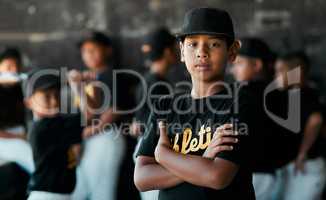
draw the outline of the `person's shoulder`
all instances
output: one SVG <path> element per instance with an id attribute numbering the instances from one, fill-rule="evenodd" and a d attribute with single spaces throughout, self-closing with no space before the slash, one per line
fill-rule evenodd
<path id="1" fill-rule="evenodd" d="M 322 95 L 319 94 L 321 93 L 319 89 L 316 87 L 312 85 L 308 85 L 307 87 L 302 88 L 302 93 L 307 96 L 311 97 L 318 98 Z"/>
<path id="2" fill-rule="evenodd" d="M 66 130 L 70 130 L 70 128 L 75 128 L 82 127 L 82 124 L 84 119 L 82 118 L 82 114 L 80 113 L 74 113 L 72 114 L 65 114 L 60 116 L 63 123 L 63 129 Z"/>
<path id="3" fill-rule="evenodd" d="M 256 98 L 256 91 L 254 90 L 255 86 L 247 85 L 243 85 L 240 90 L 238 90 L 235 94 L 234 98 L 240 102 L 245 103 L 253 103 Z"/>
<path id="4" fill-rule="evenodd" d="M 44 127 L 48 125 L 52 122 L 52 118 L 50 118 L 44 117 L 46 118 L 41 118 L 34 121 L 33 122 L 33 127 L 36 128 L 40 128 Z"/>
<path id="5" fill-rule="evenodd" d="M 97 76 L 96 80 L 101 82 L 102 83 L 103 83 L 109 87 L 111 87 L 113 75 L 112 70 L 111 70 L 108 68 L 103 71 L 97 74 Z"/>
<path id="6" fill-rule="evenodd" d="M 60 115 L 60 118 L 64 120 L 77 120 L 81 118 L 81 113 L 72 113 L 68 114 L 64 114 Z"/>
<path id="7" fill-rule="evenodd" d="M 180 99 L 184 99 L 189 96 L 189 94 L 185 92 L 175 92 L 170 94 L 164 95 L 162 95 L 158 100 L 156 106 L 157 106 L 162 109 L 167 108 L 165 109 L 171 108 L 171 107 L 175 101 L 180 101 Z"/>
<path id="8" fill-rule="evenodd" d="M 160 118 L 168 118 L 168 116 L 174 113 L 175 112 L 173 112 L 177 105 L 178 106 L 183 101 L 185 93 L 181 93 L 177 92 L 179 93 L 174 93 L 166 95 L 162 95 L 158 100 L 154 102 L 154 106 L 152 110 L 157 117 Z"/>
<path id="9" fill-rule="evenodd" d="M 163 95 L 156 101 L 154 105 L 156 109 L 164 110 L 169 108 L 169 107 L 173 101 L 174 97 L 174 94 L 170 94 L 168 95 Z"/>
<path id="10" fill-rule="evenodd" d="M 32 140 L 42 141 L 45 140 L 49 140 L 52 138 L 49 136 L 53 135 L 51 133 L 58 131 L 58 126 L 59 128 L 62 124 L 62 120 L 58 120 L 58 116 L 55 117 L 43 118 L 33 122 L 32 127 L 29 132 L 29 138 Z"/>
<path id="11" fill-rule="evenodd" d="M 253 93 L 263 93 L 266 88 L 268 87 L 269 83 L 269 82 L 261 80 L 252 80 L 254 81 L 249 81 L 243 84 L 242 89 L 246 90 Z"/>

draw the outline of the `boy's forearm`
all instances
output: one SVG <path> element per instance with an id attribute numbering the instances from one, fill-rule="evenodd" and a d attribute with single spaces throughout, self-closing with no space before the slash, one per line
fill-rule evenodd
<path id="1" fill-rule="evenodd" d="M 144 165 L 141 167 L 136 167 L 135 174 L 135 178 L 134 176 L 136 187 L 137 185 L 138 190 L 142 191 L 157 190 L 173 187 L 180 184 L 184 181 L 173 174 L 167 170 L 159 164 L 155 163 L 157 164 L 150 164 Z"/>
<path id="2" fill-rule="evenodd" d="M 322 122 L 322 118 L 320 114 L 321 113 L 313 113 L 309 118 L 305 128 L 304 135 L 301 145 L 299 150 L 298 155 L 306 155 L 316 140 L 318 136 Z"/>
<path id="3" fill-rule="evenodd" d="M 15 139 L 24 139 L 24 140 L 26 139 L 26 135 L 25 133 L 21 134 L 18 135 L 14 134 L 4 131 L 0 131 L 0 138 Z"/>
<path id="4" fill-rule="evenodd" d="M 171 172 L 185 181 L 191 183 L 195 185 L 217 189 L 221 189 L 227 186 L 233 179 L 236 173 L 223 173 L 224 167 L 226 167 L 221 165 L 218 170 L 213 160 L 194 155 L 186 155 L 178 153 L 166 147 L 161 147 L 158 153 L 159 155 L 158 161 L 161 165 Z M 237 171 L 237 167 L 233 167 L 236 171 Z M 224 170 L 227 172 L 228 170 Z"/>

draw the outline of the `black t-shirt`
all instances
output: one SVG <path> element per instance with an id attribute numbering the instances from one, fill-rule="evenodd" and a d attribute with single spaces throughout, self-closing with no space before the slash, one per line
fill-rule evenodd
<path id="1" fill-rule="evenodd" d="M 141 83 L 137 86 L 136 91 L 136 105 L 140 105 L 144 99 L 146 100 L 141 108 L 137 111 L 135 115 L 136 119 L 142 123 L 146 123 L 151 111 L 151 108 L 154 104 L 160 97 L 160 96 L 167 95 L 169 94 L 169 90 L 168 87 L 171 86 L 169 82 L 166 79 L 162 78 L 155 74 L 150 72 L 145 74 L 144 78 L 147 85 L 147 93 L 145 93 L 143 85 Z"/>
<path id="2" fill-rule="evenodd" d="M 216 128 L 226 123 L 233 123 L 235 128 L 240 132 L 239 143 L 235 145 L 233 151 L 226 151 L 218 153 L 217 157 L 233 162 L 239 166 L 239 170 L 230 185 L 224 189 L 220 190 L 216 190 L 187 183 L 183 183 L 171 188 L 160 190 L 159 200 L 173 200 L 182 199 L 195 200 L 232 199 L 255 199 L 254 190 L 252 184 L 252 179 L 250 155 L 250 139 L 255 117 L 255 111 L 251 105 L 250 97 L 245 94 L 239 94 L 239 98 L 232 98 L 225 96 L 227 91 L 224 90 L 209 97 L 198 99 L 194 99 L 188 94 L 167 96 L 159 100 L 149 119 L 146 132 L 142 140 L 140 148 L 137 155 L 154 157 L 154 153 L 159 137 L 157 125 L 158 120 L 165 120 L 168 125 L 168 135 L 175 151 L 185 154 L 202 156 L 210 141 Z M 164 111 L 169 113 L 162 113 Z"/>
<path id="3" fill-rule="evenodd" d="M 314 113 L 318 113 L 322 114 L 322 107 L 320 101 L 320 97 L 319 93 L 316 89 L 307 87 L 301 89 L 301 116 L 300 121 L 301 119 L 301 129 L 303 133 L 306 126 L 310 116 Z M 320 156 L 321 154 L 318 150 L 316 144 L 318 141 L 318 137 L 317 139 L 308 152 L 308 158 L 314 158 Z M 303 140 L 303 134 L 302 134 L 299 136 L 300 138 L 300 145 Z M 299 145 L 298 146 L 298 152 L 299 150 Z"/>
<path id="4" fill-rule="evenodd" d="M 287 163 L 295 159 L 299 151 L 300 146 L 302 142 L 304 134 L 304 130 L 307 123 L 310 115 L 315 112 L 321 112 L 321 105 L 319 99 L 319 94 L 314 88 L 304 87 L 299 90 L 295 90 L 291 89 L 282 91 L 275 91 L 272 93 L 274 101 L 275 101 L 273 111 L 276 115 L 284 119 L 288 119 L 289 99 L 289 92 L 293 93 L 291 94 L 297 93 L 300 99 L 300 129 L 298 133 L 291 131 L 280 125 L 276 124 L 276 131 L 279 131 L 282 135 L 281 139 L 277 145 L 278 154 L 279 158 L 283 163 Z M 308 152 L 308 158 L 313 158 L 319 156 L 320 154 L 316 148 L 315 143 Z"/>
<path id="5" fill-rule="evenodd" d="M 43 191 L 56 193 L 69 194 L 74 190 L 76 181 L 75 169 L 77 164 L 76 158 L 71 148 L 72 144 L 77 144 L 81 142 L 81 135 L 82 131 L 81 122 L 81 116 L 79 115 L 60 115 L 50 118 L 44 118 L 34 123 L 32 128 L 29 134 L 29 138 L 32 148 L 35 167 L 35 171 L 32 175 L 29 185 L 29 191 Z"/>
<path id="6" fill-rule="evenodd" d="M 24 99 L 23 94 L 22 88 L 20 83 L 15 83 L 13 84 L 0 84 L 0 100 L 1 98 L 0 108 L 1 112 L 0 113 L 0 129 L 6 129 L 6 128 L 15 126 L 20 125 L 25 125 L 25 112 L 23 100 Z"/>
<path id="7" fill-rule="evenodd" d="M 256 131 L 254 132 L 255 136 L 251 142 L 252 142 L 256 149 L 253 156 L 253 172 L 270 173 L 274 173 L 274 171 L 282 165 L 279 154 L 281 151 L 276 150 L 275 146 L 280 143 L 281 140 L 284 139 L 284 134 L 278 130 L 278 126 L 269 115 L 267 111 L 274 113 L 274 109 L 279 107 L 279 102 L 280 98 L 279 94 L 274 92 L 265 96 L 264 92 L 269 84 L 268 82 L 260 80 L 256 80 L 252 81 L 248 81 L 245 85 L 241 87 L 242 92 L 248 92 L 253 97 L 251 101 L 254 106 L 255 104 L 256 113 L 260 117 L 256 119 L 255 128 Z"/>
<path id="8" fill-rule="evenodd" d="M 113 103 L 112 99 L 113 89 L 113 79 L 112 70 L 108 67 L 107 69 L 97 74 L 97 76 L 96 80 L 105 85 L 107 88 L 104 89 L 108 89 L 107 91 L 103 91 L 104 88 L 101 88 L 103 89 L 98 91 L 100 91 L 98 95 L 100 96 L 101 104 L 105 103 L 104 100 L 105 95 L 109 98 L 109 102 L 105 102 L 110 104 L 107 105 L 105 106 L 112 107 Z M 105 94 L 104 93 L 104 92 L 110 92 Z"/>
<path id="9" fill-rule="evenodd" d="M 125 111 L 130 109 L 134 107 L 134 99 L 129 97 L 133 96 L 133 89 L 132 85 L 134 85 L 135 80 L 134 76 L 124 72 L 117 71 L 114 74 L 114 69 L 108 68 L 97 75 L 97 80 L 103 84 L 109 89 L 105 95 L 109 98 L 105 101 L 104 97 L 104 93 L 101 89 L 99 93 L 101 104 L 105 106 L 103 110 L 98 114 L 101 114 L 107 110 L 105 109 L 113 108 L 118 111 Z M 120 115 L 119 119 L 115 122 L 117 125 L 124 121 L 128 120 L 130 116 L 124 114 Z"/>

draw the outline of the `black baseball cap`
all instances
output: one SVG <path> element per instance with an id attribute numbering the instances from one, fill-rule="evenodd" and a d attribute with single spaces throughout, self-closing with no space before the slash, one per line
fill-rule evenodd
<path id="1" fill-rule="evenodd" d="M 13 47 L 8 47 L 2 51 L 0 55 L 0 61 L 1 63 L 4 59 L 11 58 L 15 59 L 18 63 L 20 66 L 21 62 L 22 58 L 21 59 L 21 54 L 17 48 Z"/>
<path id="2" fill-rule="evenodd" d="M 263 60 L 264 61 L 272 60 L 273 56 L 274 57 L 273 53 L 267 44 L 261 39 L 253 37 L 246 37 L 248 38 L 244 38 L 240 39 L 241 45 L 241 46 L 238 52 L 238 55 L 241 55 L 253 58 L 258 58 Z"/>
<path id="3" fill-rule="evenodd" d="M 182 28 L 180 32 L 176 34 L 176 37 L 181 40 L 186 36 L 191 35 L 203 34 L 214 35 L 222 36 L 227 38 L 233 42 L 235 37 L 232 19 L 227 11 L 221 9 L 215 8 L 208 8 L 202 7 L 204 8 L 195 8 L 187 12 L 185 16 L 184 21 Z"/>
<path id="4" fill-rule="evenodd" d="M 43 73 L 42 69 L 35 69 L 28 73 L 28 76 L 23 85 L 24 87 L 24 95 L 25 97 L 29 97 L 33 95 L 34 93 L 38 91 L 42 91 L 50 89 L 55 89 L 59 90 L 61 89 L 61 85 L 60 76 L 53 74 L 46 73 L 42 74 Z"/>
<path id="5" fill-rule="evenodd" d="M 84 43 L 90 41 L 88 42 L 92 42 L 109 47 L 112 46 L 112 42 L 110 38 L 105 34 L 101 32 L 95 31 L 91 32 L 89 32 L 85 34 L 83 38 L 78 42 L 78 48 L 81 48 Z"/>
<path id="6" fill-rule="evenodd" d="M 161 27 L 152 32 L 147 36 L 143 45 L 142 46 L 142 51 L 146 56 L 149 60 L 154 61 L 162 57 L 163 53 L 164 53 L 164 49 L 168 48 L 174 45 L 176 41 L 176 38 L 171 34 L 167 28 L 163 27 Z"/>

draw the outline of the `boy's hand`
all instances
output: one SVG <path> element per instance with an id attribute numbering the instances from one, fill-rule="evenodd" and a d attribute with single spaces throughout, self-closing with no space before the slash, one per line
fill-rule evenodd
<path id="1" fill-rule="evenodd" d="M 81 159 L 82 149 L 80 144 L 75 144 L 71 146 L 71 149 L 74 154 L 77 161 L 77 163 L 79 163 Z"/>
<path id="2" fill-rule="evenodd" d="M 141 131 L 141 127 L 139 123 L 140 122 L 135 121 L 134 120 L 130 126 L 130 134 L 131 136 L 136 138 L 137 137 L 141 136 L 142 132 Z"/>
<path id="3" fill-rule="evenodd" d="M 82 87 L 81 89 L 82 78 L 82 74 L 77 70 L 72 70 L 68 72 L 68 81 L 70 86 L 72 90 L 75 95 L 79 96 L 81 93 Z"/>
<path id="4" fill-rule="evenodd" d="M 73 83 L 77 84 L 75 83 L 80 83 L 83 79 L 81 72 L 80 72 L 77 70 L 72 70 L 68 72 L 68 79 L 69 83 Z"/>
<path id="5" fill-rule="evenodd" d="M 96 72 L 90 71 L 85 71 L 83 72 L 82 73 L 82 78 L 84 81 L 88 81 L 87 82 L 96 80 L 96 75 L 97 77 Z"/>
<path id="6" fill-rule="evenodd" d="M 166 123 L 162 121 L 160 121 L 158 125 L 159 127 L 160 136 L 157 146 L 158 146 L 162 145 L 160 146 L 170 147 L 171 144 L 167 134 L 166 125 Z"/>
<path id="7" fill-rule="evenodd" d="M 297 175 L 300 171 L 303 175 L 305 172 L 305 166 L 304 168 L 306 158 L 306 154 L 302 153 L 299 153 L 299 154 L 296 159 L 295 162 L 294 174 Z"/>
<path id="8" fill-rule="evenodd" d="M 212 159 L 215 158 L 216 154 L 223 151 L 229 151 L 233 150 L 233 144 L 237 143 L 239 140 L 233 136 L 237 136 L 238 134 L 237 132 L 232 130 L 232 124 L 224 124 L 224 125 L 217 128 L 214 134 L 213 138 L 203 155 L 203 157 Z"/>
<path id="9" fill-rule="evenodd" d="M 164 149 L 165 148 L 170 148 L 171 143 L 170 142 L 168 136 L 167 137 L 166 124 L 162 121 L 160 121 L 158 125 L 159 127 L 160 137 L 157 146 L 156 145 L 154 156 L 155 154 L 155 159 L 159 164 L 160 156 L 160 151 Z"/>

